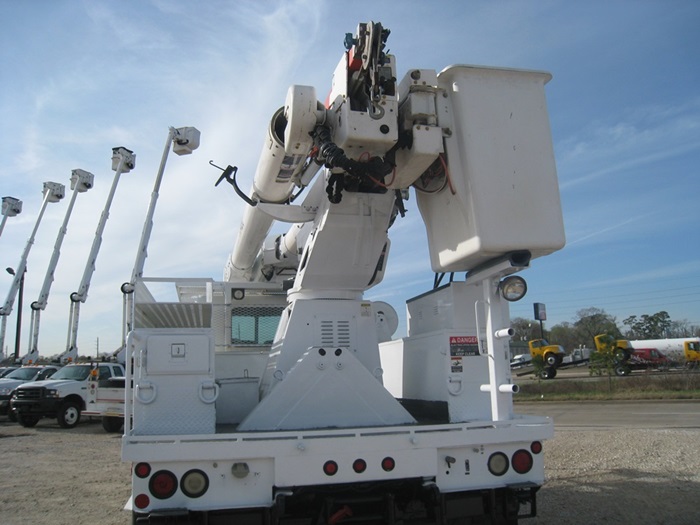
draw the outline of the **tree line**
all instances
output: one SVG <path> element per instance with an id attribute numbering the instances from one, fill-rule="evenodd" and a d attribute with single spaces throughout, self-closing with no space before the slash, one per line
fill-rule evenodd
<path id="1" fill-rule="evenodd" d="M 578 311 L 573 322 L 564 322 L 553 326 L 542 335 L 551 343 L 560 345 L 569 350 L 583 346 L 590 348 L 595 348 L 593 337 L 599 334 L 606 333 L 618 339 L 638 340 L 671 338 L 694 337 L 700 336 L 700 327 L 692 325 L 686 320 L 673 321 L 667 311 L 661 311 L 651 315 L 645 314 L 640 316 L 632 315 L 622 321 L 623 328 L 618 327 L 617 319 L 600 308 L 590 307 Z M 511 320 L 511 326 L 515 332 L 512 341 L 526 341 L 542 338 L 541 330 L 539 321 L 518 317 Z"/>

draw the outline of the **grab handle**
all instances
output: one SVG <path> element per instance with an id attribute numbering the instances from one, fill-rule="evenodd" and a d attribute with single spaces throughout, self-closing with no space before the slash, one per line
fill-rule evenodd
<path id="1" fill-rule="evenodd" d="M 219 385 L 213 381 L 209 381 L 200 383 L 198 392 L 199 398 L 203 403 L 208 404 L 214 403 L 217 399 L 219 395 Z M 205 390 L 213 390 L 213 395 L 210 397 L 205 397 Z"/>
<path id="2" fill-rule="evenodd" d="M 156 399 L 157 395 L 157 386 L 149 381 L 138 382 L 135 389 L 135 396 L 138 401 L 143 404 L 150 404 Z M 151 396 L 144 396 L 142 392 L 151 390 Z"/>

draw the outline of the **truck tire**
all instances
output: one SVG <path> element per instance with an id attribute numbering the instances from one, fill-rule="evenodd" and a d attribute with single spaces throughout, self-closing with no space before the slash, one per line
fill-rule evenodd
<path id="1" fill-rule="evenodd" d="M 545 357 L 545 361 L 547 365 L 552 366 L 556 365 L 558 361 L 558 359 L 556 355 L 552 353 L 548 353 Z"/>
<path id="2" fill-rule="evenodd" d="M 16 413 L 17 420 L 22 427 L 28 428 L 32 428 L 36 426 L 40 418 L 39 416 L 29 415 L 24 415 L 20 413 Z"/>
<path id="3" fill-rule="evenodd" d="M 61 407 L 57 415 L 58 424 L 63 428 L 68 428 L 66 429 L 74 428 L 80 421 L 81 412 L 79 404 L 73 401 L 66 401 Z"/>
<path id="4" fill-rule="evenodd" d="M 556 368 L 552 367 L 545 367 L 540 373 L 540 378 L 543 379 L 553 379 L 556 375 Z"/>
<path id="5" fill-rule="evenodd" d="M 615 375 L 623 377 L 623 376 L 627 376 L 631 374 L 631 370 L 627 365 L 621 364 L 616 364 L 614 370 Z"/>
<path id="6" fill-rule="evenodd" d="M 102 425 L 104 430 L 109 433 L 115 433 L 120 431 L 123 425 L 123 418 L 119 417 L 110 416 L 102 417 Z"/>
<path id="7" fill-rule="evenodd" d="M 617 360 L 621 362 L 625 362 L 629 360 L 632 354 L 628 349 L 621 348 L 617 347 L 614 355 Z"/>

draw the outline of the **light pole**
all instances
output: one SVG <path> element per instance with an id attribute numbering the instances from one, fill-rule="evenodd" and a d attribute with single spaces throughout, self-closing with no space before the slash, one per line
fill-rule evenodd
<path id="1" fill-rule="evenodd" d="M 20 338 L 21 334 L 22 312 L 23 297 L 24 283 L 24 279 L 26 272 L 26 266 L 21 276 L 18 297 L 17 317 L 16 328 L 15 351 L 14 356 L 17 361 L 20 355 Z M 9 266 L 6 270 L 10 275 L 15 275 L 15 270 Z"/>

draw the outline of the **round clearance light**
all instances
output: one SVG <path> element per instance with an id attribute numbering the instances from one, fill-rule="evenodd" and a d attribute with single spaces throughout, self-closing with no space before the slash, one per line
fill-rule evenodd
<path id="1" fill-rule="evenodd" d="M 245 290 L 243 289 L 233 289 L 232 291 L 233 299 L 237 300 L 241 300 L 244 299 L 245 295 Z"/>
<path id="2" fill-rule="evenodd" d="M 487 463 L 488 469 L 490 473 L 496 476 L 500 476 L 504 475 L 507 471 L 509 467 L 509 462 L 508 458 L 504 453 L 500 452 L 494 452 L 489 458 Z"/>
<path id="3" fill-rule="evenodd" d="M 151 472 L 151 466 L 147 463 L 138 463 L 134 468 L 134 472 L 136 476 L 143 479 L 149 476 Z"/>
<path id="4" fill-rule="evenodd" d="M 353 462 L 353 470 L 357 473 L 362 473 L 366 470 L 367 466 L 367 464 L 365 460 L 362 459 L 358 459 Z"/>
<path id="5" fill-rule="evenodd" d="M 177 477 L 171 472 L 166 470 L 162 470 L 155 473 L 151 478 L 149 482 L 149 490 L 154 497 L 158 499 L 167 499 L 174 495 L 178 486 Z"/>
<path id="6" fill-rule="evenodd" d="M 539 454 L 543 451 L 543 446 L 542 442 L 538 441 L 531 442 L 530 449 L 533 454 Z"/>
<path id="7" fill-rule="evenodd" d="M 523 298 L 527 291 L 527 285 L 525 280 L 519 276 L 509 276 L 502 280 L 499 285 L 502 297 L 506 300 L 512 302 L 517 301 Z"/>
<path id="8" fill-rule="evenodd" d="M 395 460 L 391 457 L 387 457 L 382 460 L 381 465 L 383 470 L 387 472 L 388 472 L 392 471 L 395 467 Z"/>
<path id="9" fill-rule="evenodd" d="M 138 494 L 134 499 L 134 504 L 137 508 L 142 509 L 143 509 L 147 508 L 150 504 L 150 498 L 145 494 Z"/>
<path id="10" fill-rule="evenodd" d="M 331 460 L 326 462 L 323 466 L 323 471 L 326 475 L 331 476 L 335 475 L 338 471 L 338 466 L 336 462 Z"/>
<path id="11" fill-rule="evenodd" d="M 521 474 L 525 474 L 531 470 L 533 466 L 533 458 L 529 451 L 524 449 L 520 449 L 513 454 L 512 461 L 513 468 L 517 473 Z"/>
<path id="12" fill-rule="evenodd" d="M 182 478 L 180 485 L 181 490 L 187 497 L 194 498 L 200 497 L 208 490 L 209 482 L 208 477 L 205 472 L 197 469 L 194 469 L 187 472 Z"/>

